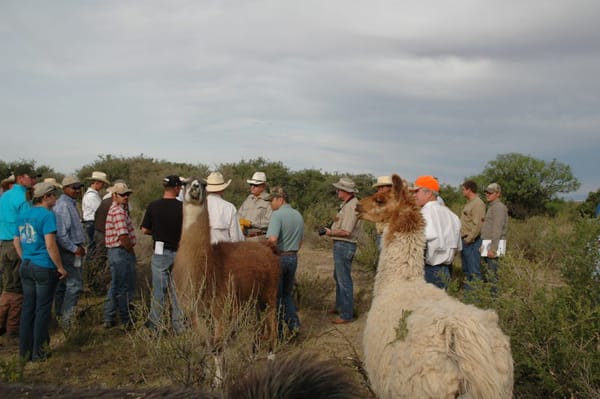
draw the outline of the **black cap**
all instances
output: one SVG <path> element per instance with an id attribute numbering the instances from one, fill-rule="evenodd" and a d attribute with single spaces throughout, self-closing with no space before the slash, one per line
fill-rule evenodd
<path id="1" fill-rule="evenodd" d="M 183 184 L 179 176 L 174 175 L 170 175 L 168 176 L 163 178 L 163 186 L 166 187 L 177 187 L 182 185 Z"/>

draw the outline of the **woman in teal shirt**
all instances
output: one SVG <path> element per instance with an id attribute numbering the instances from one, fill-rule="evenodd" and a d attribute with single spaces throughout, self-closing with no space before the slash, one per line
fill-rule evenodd
<path id="1" fill-rule="evenodd" d="M 21 259 L 20 273 L 23 292 L 23 301 L 20 324 L 19 351 L 22 358 L 33 361 L 44 360 L 47 355 L 43 347 L 49 343 L 49 324 L 53 299 L 58 280 L 66 277 L 66 272 L 62 264 L 56 241 L 56 218 L 51 209 L 57 201 L 57 188 L 50 184 L 41 182 L 35 185 L 33 193 L 33 206 L 23 212 L 17 217 L 14 244 Z"/>

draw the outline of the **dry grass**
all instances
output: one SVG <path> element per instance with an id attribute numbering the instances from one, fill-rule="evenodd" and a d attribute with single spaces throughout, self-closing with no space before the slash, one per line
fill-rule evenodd
<path id="1" fill-rule="evenodd" d="M 102 328 L 102 307 L 104 298 L 85 293 L 80 303 L 80 316 L 77 323 L 68 331 L 63 331 L 54 325 L 51 332 L 51 344 L 52 356 L 45 362 L 20 365 L 17 358 L 18 342 L 0 337 L 0 362 L 13 362 L 3 370 L 13 370 L 11 382 L 21 381 L 28 384 L 63 385 L 78 387 L 127 388 L 154 388 L 164 386 L 189 386 L 218 391 L 219 381 L 223 384 L 269 356 L 269 348 L 278 355 L 298 351 L 317 351 L 325 358 L 334 359 L 342 368 L 350 370 L 364 391 L 363 398 L 371 397 L 361 368 L 362 332 L 370 300 L 371 274 L 363 272 L 356 267 L 354 272 L 357 322 L 339 327 L 331 324 L 326 310 L 332 307 L 335 288 L 332 276 L 333 261 L 330 249 L 310 248 L 306 246 L 300 251 L 297 279 L 299 314 L 302 325 L 300 335 L 286 338 L 273 349 L 262 345 L 259 337 L 261 331 L 251 303 L 238 313 L 238 317 L 227 326 L 229 330 L 223 351 L 218 351 L 211 341 L 210 317 L 204 317 L 208 323 L 203 331 L 187 331 L 179 335 L 169 333 L 153 334 L 143 326 L 150 296 L 150 256 L 138 256 L 137 275 L 139 296 L 135 302 L 135 327 L 127 332 L 118 328 L 106 329 Z M 220 377 L 216 378 L 215 357 L 219 359 Z M 138 254 L 147 240 L 144 236 L 137 248 Z"/>

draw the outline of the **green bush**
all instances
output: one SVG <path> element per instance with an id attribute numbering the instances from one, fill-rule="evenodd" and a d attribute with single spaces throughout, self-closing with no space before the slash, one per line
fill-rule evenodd
<path id="1" fill-rule="evenodd" d="M 482 307 L 495 308 L 498 312 L 503 330 L 510 336 L 515 368 L 515 397 L 524 398 L 555 397 L 596 398 L 600 396 L 600 285 L 599 276 L 593 274 L 598 262 L 597 240 L 600 229 L 600 224 L 581 219 L 571 220 L 541 218 L 526 222 L 530 227 L 531 239 L 536 241 L 532 248 L 542 244 L 552 255 L 541 252 L 533 254 L 514 248 L 529 249 L 524 236 L 511 236 L 510 254 L 500 261 L 498 296 L 492 295 L 488 284 L 480 282 L 474 292 L 470 292 L 466 300 Z M 557 230 L 565 229 L 561 235 Z"/>

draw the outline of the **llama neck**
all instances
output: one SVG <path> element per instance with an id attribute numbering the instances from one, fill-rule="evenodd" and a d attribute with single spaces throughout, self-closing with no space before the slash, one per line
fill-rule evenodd
<path id="1" fill-rule="evenodd" d="M 383 246 L 380 256 L 377 273 L 375 281 L 375 290 L 380 289 L 389 284 L 396 284 L 400 281 L 419 280 L 424 280 L 424 239 L 423 230 L 410 233 L 400 233 L 396 232 L 391 234 L 383 234 L 384 239 Z"/>
<path id="2" fill-rule="evenodd" d="M 210 241 L 210 231 L 208 210 L 205 201 L 205 204 L 183 203 L 183 224 L 180 248 L 185 241 L 187 248 L 192 248 L 194 252 L 194 256 L 198 259 L 207 257 L 210 253 L 212 249 Z"/>

